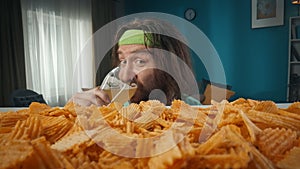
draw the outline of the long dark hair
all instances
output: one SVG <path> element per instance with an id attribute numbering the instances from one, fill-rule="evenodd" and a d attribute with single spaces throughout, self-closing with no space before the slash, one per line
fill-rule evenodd
<path id="1" fill-rule="evenodd" d="M 138 29 L 147 32 L 147 35 L 145 33 L 145 39 L 150 32 L 151 36 L 150 40 L 153 41 L 151 46 L 146 46 L 146 48 L 151 49 L 155 48 L 161 50 L 154 50 L 153 56 L 155 57 L 156 64 L 159 66 L 164 66 L 164 70 L 167 70 L 168 73 L 158 70 L 155 75 L 156 83 L 161 83 L 162 89 L 165 93 L 167 98 L 167 104 L 171 104 L 174 99 L 180 99 L 182 90 L 184 90 L 186 95 L 192 95 L 194 91 L 189 91 L 189 87 L 190 83 L 193 78 L 191 62 L 191 58 L 189 49 L 185 43 L 185 39 L 174 26 L 170 24 L 165 21 L 154 19 L 136 19 L 122 26 L 121 26 L 116 35 L 115 40 L 115 45 L 112 50 L 112 56 L 113 66 L 117 66 L 120 63 L 117 52 L 118 50 L 118 41 L 123 34 L 127 30 L 134 29 Z M 182 63 L 184 62 L 187 66 L 180 66 L 179 62 Z M 167 57 L 166 55 L 174 55 L 178 57 Z M 168 51 L 167 53 L 162 51 Z"/>

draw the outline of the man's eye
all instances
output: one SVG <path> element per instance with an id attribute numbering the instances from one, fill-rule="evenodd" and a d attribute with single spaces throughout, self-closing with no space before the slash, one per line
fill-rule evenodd
<path id="1" fill-rule="evenodd" d="M 144 66 L 146 63 L 146 61 L 141 59 L 137 59 L 135 62 L 136 65 L 139 66 Z"/>
<path id="2" fill-rule="evenodd" d="M 120 64 L 124 64 L 122 65 L 127 64 L 127 61 L 125 60 L 121 60 Z"/>

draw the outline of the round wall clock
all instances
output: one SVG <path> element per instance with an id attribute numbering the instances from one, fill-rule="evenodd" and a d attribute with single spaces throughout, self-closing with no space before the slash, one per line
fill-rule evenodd
<path id="1" fill-rule="evenodd" d="M 196 11 L 194 9 L 190 8 L 189 8 L 185 10 L 184 15 L 185 19 L 189 20 L 190 21 L 195 19 L 196 15 Z"/>

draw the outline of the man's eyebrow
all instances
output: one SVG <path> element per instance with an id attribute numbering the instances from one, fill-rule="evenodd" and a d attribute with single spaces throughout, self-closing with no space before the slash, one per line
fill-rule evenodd
<path id="1" fill-rule="evenodd" d="M 134 50 L 130 53 L 150 53 L 149 50 L 145 49 L 137 49 L 135 50 Z"/>
<path id="2" fill-rule="evenodd" d="M 118 49 L 116 53 L 118 54 L 122 54 L 123 52 L 119 50 Z"/>
<path id="3" fill-rule="evenodd" d="M 132 53 L 150 53 L 148 49 L 136 49 L 132 51 L 129 52 Z M 124 52 L 119 50 L 118 49 L 117 54 L 121 54 L 121 56 Z"/>

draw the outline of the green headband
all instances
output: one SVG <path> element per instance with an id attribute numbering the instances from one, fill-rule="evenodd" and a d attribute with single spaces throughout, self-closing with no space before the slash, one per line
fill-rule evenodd
<path id="1" fill-rule="evenodd" d="M 152 34 L 144 32 L 143 30 L 132 29 L 124 32 L 120 39 L 118 43 L 119 46 L 123 45 L 138 44 L 150 46 L 154 46 L 153 43 L 153 39 Z"/>

